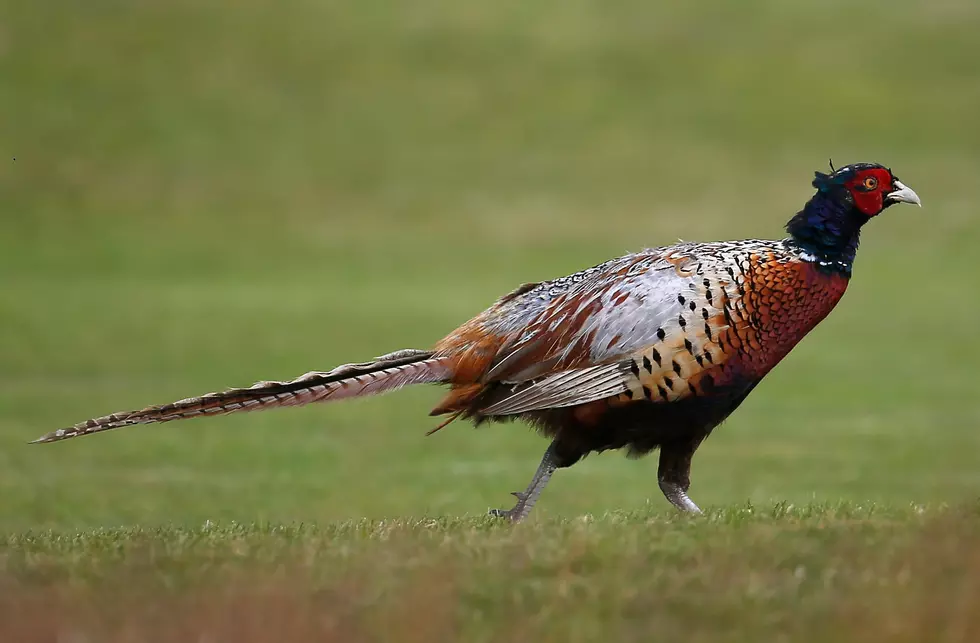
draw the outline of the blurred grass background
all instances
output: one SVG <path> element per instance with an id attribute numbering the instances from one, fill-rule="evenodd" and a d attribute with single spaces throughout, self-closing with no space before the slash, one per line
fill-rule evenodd
<path id="1" fill-rule="evenodd" d="M 701 448 L 695 461 L 692 497 L 707 506 L 776 500 L 929 503 L 973 499 L 980 484 L 977 316 L 977 177 L 980 172 L 980 5 L 970 0 L 790 3 L 771 1 L 673 3 L 579 0 L 524 2 L 254 0 L 1 1 L 0 9 L 0 529 L 237 521 L 309 521 L 481 513 L 526 484 L 546 443 L 518 424 L 475 431 L 461 424 L 424 439 L 436 389 L 409 390 L 382 399 L 133 429 L 46 447 L 23 444 L 43 432 L 90 417 L 263 379 L 286 378 L 404 347 L 425 347 L 519 283 L 559 276 L 641 247 L 691 240 L 782 236 L 782 225 L 810 195 L 812 172 L 828 162 L 882 161 L 922 196 L 924 209 L 892 208 L 867 228 L 850 291 L 840 306 Z M 667 506 L 656 486 L 655 457 L 635 462 L 604 453 L 557 475 L 538 508 L 544 517 Z"/>

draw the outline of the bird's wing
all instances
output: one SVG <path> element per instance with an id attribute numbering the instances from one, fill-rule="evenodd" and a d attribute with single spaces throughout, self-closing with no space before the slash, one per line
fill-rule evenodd
<path id="1" fill-rule="evenodd" d="M 628 373 L 624 373 L 622 365 L 614 363 L 564 371 L 548 376 L 536 381 L 526 382 L 499 389 L 504 394 L 498 395 L 496 400 L 480 407 L 479 412 L 484 415 L 510 415 L 538 409 L 558 408 L 588 403 L 622 394 L 628 389 L 626 384 Z"/>
<path id="2" fill-rule="evenodd" d="M 506 302 L 483 322 L 486 334 L 502 337 L 503 341 L 485 372 L 483 380 L 517 382 L 535 379 L 550 373 L 621 361 L 643 348 L 669 342 L 672 336 L 690 336 L 691 342 L 703 335 L 706 322 L 719 326 L 727 325 L 723 313 L 723 303 L 739 295 L 734 288 L 735 277 L 719 267 L 719 258 L 705 254 L 703 248 L 711 244 L 689 244 L 654 250 L 617 259 L 569 277 L 542 284 Z"/>
<path id="3" fill-rule="evenodd" d="M 485 385 L 500 383 L 498 390 L 481 404 L 480 414 L 500 415 L 581 404 L 618 395 L 670 401 L 697 394 L 699 384 L 710 388 L 719 383 L 717 370 L 724 365 L 738 341 L 737 326 L 747 323 L 743 315 L 736 315 L 740 298 L 739 280 L 744 277 L 726 264 L 722 246 L 683 244 L 617 259 L 565 278 L 541 284 L 505 298 L 471 323 L 478 326 L 476 336 L 494 338 L 492 355 L 486 361 L 480 378 Z M 487 347 L 477 343 L 475 352 L 487 353 Z"/>

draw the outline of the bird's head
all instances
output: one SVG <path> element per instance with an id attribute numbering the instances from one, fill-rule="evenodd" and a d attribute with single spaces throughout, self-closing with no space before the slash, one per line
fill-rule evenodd
<path id="1" fill-rule="evenodd" d="M 787 224 L 786 229 L 803 250 L 804 255 L 811 257 L 822 266 L 848 274 L 858 246 L 860 231 L 864 224 L 890 206 L 897 203 L 909 203 L 921 205 L 918 195 L 896 178 L 890 169 L 876 163 L 856 163 L 835 169 L 831 165 L 831 174 L 816 172 L 813 184 L 817 192 Z"/>
<path id="2" fill-rule="evenodd" d="M 816 171 L 813 185 L 817 190 L 842 204 L 853 208 L 868 218 L 876 216 L 886 208 L 897 203 L 909 203 L 922 206 L 917 194 L 895 177 L 891 170 L 879 164 L 871 163 L 855 163 L 835 170 L 831 165 L 831 175 Z"/>

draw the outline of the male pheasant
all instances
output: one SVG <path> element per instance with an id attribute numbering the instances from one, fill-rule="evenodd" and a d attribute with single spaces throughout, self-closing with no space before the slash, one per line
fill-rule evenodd
<path id="1" fill-rule="evenodd" d="M 592 451 L 623 448 L 638 456 L 660 447 L 659 486 L 670 502 L 683 511 L 700 512 L 689 496 L 691 458 L 708 433 L 736 409 L 763 377 L 836 306 L 848 285 L 862 225 L 896 202 L 921 204 L 917 195 L 880 164 L 860 163 L 817 174 L 812 183 L 817 192 L 787 224 L 788 239 L 679 244 L 627 255 L 563 278 L 521 286 L 426 350 L 401 350 L 365 363 L 344 365 L 327 372 L 312 372 L 288 382 L 265 382 L 129 412 L 111 414 L 47 434 L 35 442 L 50 442 L 131 425 L 336 400 L 384 392 L 409 384 L 440 383 L 452 388 L 431 414 L 482 421 L 523 418 L 552 440 L 534 476 L 511 510 L 491 512 L 518 522 L 527 516 L 554 471 L 573 464 Z"/>

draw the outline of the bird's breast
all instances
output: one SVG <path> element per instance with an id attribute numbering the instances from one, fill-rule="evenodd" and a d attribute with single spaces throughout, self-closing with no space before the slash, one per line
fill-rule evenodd
<path id="1" fill-rule="evenodd" d="M 686 274 L 680 265 L 678 270 L 688 282 L 678 299 L 681 304 L 679 316 L 656 331 L 659 340 L 633 353 L 628 364 L 627 391 L 610 402 L 616 405 L 642 400 L 673 403 L 695 397 L 717 397 L 738 396 L 761 379 L 811 330 L 832 310 L 846 289 L 847 279 L 841 276 L 822 273 L 809 264 L 770 252 L 747 254 L 732 262 L 720 271 Z"/>
<path id="2" fill-rule="evenodd" d="M 848 284 L 848 278 L 839 274 L 822 272 L 813 264 L 801 261 L 781 261 L 771 253 L 767 256 L 751 256 L 744 267 L 744 278 L 741 284 L 742 293 L 733 312 L 741 321 L 735 326 L 742 341 L 741 352 L 742 358 L 755 373 L 762 376 L 777 364 L 796 344 L 831 312 L 843 295 Z"/>

